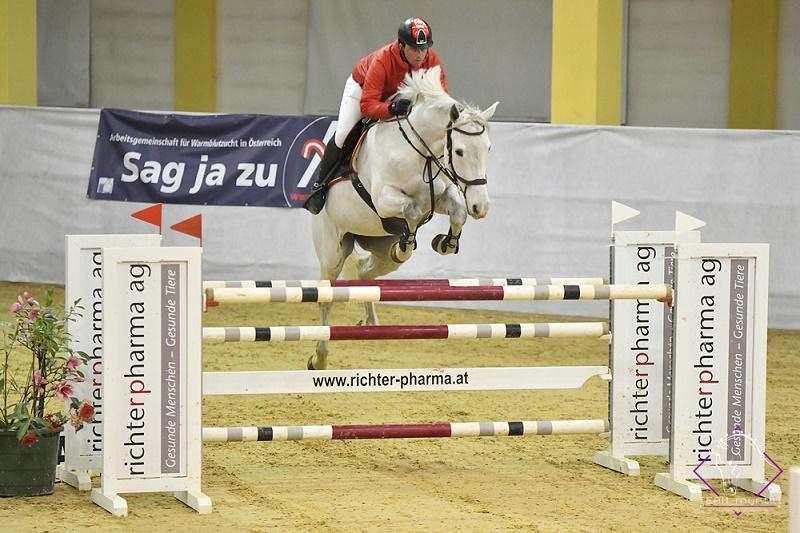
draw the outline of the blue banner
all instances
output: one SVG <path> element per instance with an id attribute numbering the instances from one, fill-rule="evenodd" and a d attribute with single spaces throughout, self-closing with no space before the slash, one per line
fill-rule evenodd
<path id="1" fill-rule="evenodd" d="M 158 114 L 112 109 L 102 109 L 100 116 L 92 168 L 87 196 L 94 199 L 156 203 L 281 207 L 298 207 L 307 198 L 327 139 L 333 134 L 335 123 L 331 117 L 249 115 L 236 114 L 212 115 Z"/>

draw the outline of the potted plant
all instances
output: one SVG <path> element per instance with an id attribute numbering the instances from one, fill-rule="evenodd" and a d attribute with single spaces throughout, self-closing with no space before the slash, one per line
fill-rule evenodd
<path id="1" fill-rule="evenodd" d="M 85 381 L 83 373 L 77 369 L 87 360 L 87 354 L 72 349 L 66 325 L 80 315 L 79 300 L 59 314 L 53 307 L 52 290 L 46 290 L 43 307 L 27 290 L 9 307 L 14 321 L 0 323 L 2 330 L 2 366 L 0 370 L 0 496 L 33 495 L 49 494 L 53 492 L 60 432 L 67 421 L 79 430 L 84 423 L 94 420 L 93 404 L 75 398 L 73 384 Z M 65 401 L 62 405 L 56 398 Z"/>

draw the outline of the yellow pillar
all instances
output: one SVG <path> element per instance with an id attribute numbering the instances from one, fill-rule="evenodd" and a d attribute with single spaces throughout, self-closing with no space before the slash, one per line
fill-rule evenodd
<path id="1" fill-rule="evenodd" d="M 551 123 L 620 125 L 621 121 L 621 98 L 623 19 L 623 0 L 553 0 L 551 100 Z"/>
<path id="2" fill-rule="evenodd" d="M 731 0 L 729 106 L 728 127 L 736 128 L 775 129 L 777 122 L 778 33 L 780 12 L 780 0 Z"/>
<path id="3" fill-rule="evenodd" d="M 36 23 L 36 0 L 0 0 L 0 104 L 24 105 L 37 106 L 37 46 Z"/>
<path id="4" fill-rule="evenodd" d="M 175 111 L 215 112 L 217 108 L 217 0 L 175 0 Z"/>

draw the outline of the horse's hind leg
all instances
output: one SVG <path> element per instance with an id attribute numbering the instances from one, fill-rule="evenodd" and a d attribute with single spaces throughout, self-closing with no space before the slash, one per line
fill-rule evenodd
<path id="1" fill-rule="evenodd" d="M 342 275 L 345 280 L 357 280 L 372 279 L 361 276 L 365 266 L 369 258 L 369 253 L 363 254 L 356 249 L 345 259 Z M 365 311 L 365 318 L 364 322 L 368 325 L 379 325 L 379 322 L 373 301 L 364 303 Z"/>
<path id="2" fill-rule="evenodd" d="M 351 234 L 340 235 L 336 227 L 323 213 L 314 217 L 312 225 L 314 245 L 320 266 L 320 279 L 337 279 L 342 269 L 345 259 L 353 250 L 354 240 Z M 327 366 L 327 358 L 329 354 L 328 341 L 319 341 L 316 346 L 315 354 L 308 359 L 307 366 L 308 370 L 324 370 Z M 325 326 L 329 325 L 332 303 L 320 303 L 320 310 L 321 325 Z"/>

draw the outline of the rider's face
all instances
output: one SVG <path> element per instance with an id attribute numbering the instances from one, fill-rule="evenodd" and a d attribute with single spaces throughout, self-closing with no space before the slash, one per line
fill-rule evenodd
<path id="1" fill-rule="evenodd" d="M 427 49 L 417 49 L 411 46 L 403 44 L 403 51 L 406 58 L 409 63 L 415 68 L 421 67 L 425 60 L 427 55 Z"/>

